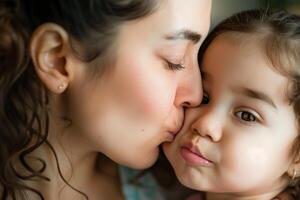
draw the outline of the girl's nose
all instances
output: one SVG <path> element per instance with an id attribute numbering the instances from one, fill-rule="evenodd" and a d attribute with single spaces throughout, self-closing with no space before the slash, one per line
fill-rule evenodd
<path id="1" fill-rule="evenodd" d="M 201 136 L 209 139 L 214 142 L 218 142 L 221 140 L 222 136 L 222 124 L 221 126 L 222 121 L 216 112 L 212 111 L 208 111 L 201 114 L 197 119 L 191 126 L 192 132 L 197 134 Z"/>

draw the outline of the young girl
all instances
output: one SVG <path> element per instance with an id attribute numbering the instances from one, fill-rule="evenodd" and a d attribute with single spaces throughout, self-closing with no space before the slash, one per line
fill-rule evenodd
<path id="1" fill-rule="evenodd" d="M 154 164 L 159 154 L 159 145 L 164 142 L 171 142 L 182 125 L 184 108 L 196 106 L 201 103 L 201 82 L 197 56 L 200 45 L 208 32 L 210 15 L 211 0 L 166 0 L 45 0 L 41 1 L 21 0 L 0 0 L 0 196 L 1 200 L 22 199 L 72 200 L 87 199 L 95 200 L 108 199 L 161 199 L 162 195 L 157 190 L 152 177 L 143 176 L 147 191 L 138 192 L 127 182 L 135 177 L 136 173 L 127 168 L 120 168 L 118 164 L 137 169 L 145 169 Z"/>
<path id="2" fill-rule="evenodd" d="M 185 123 L 183 128 L 172 144 L 164 144 L 163 148 L 167 157 L 171 163 L 180 182 L 186 186 L 201 191 L 206 191 L 205 195 L 200 195 L 194 199 L 211 200 L 235 200 L 239 199 L 256 200 L 271 200 L 288 187 L 293 187 L 294 199 L 300 199 L 299 187 L 300 165 L 300 36 L 300 17 L 283 11 L 270 11 L 255 10 L 242 12 L 231 17 L 220 24 L 210 33 L 200 50 L 199 56 L 203 78 L 204 97 L 200 107 L 187 110 Z"/>

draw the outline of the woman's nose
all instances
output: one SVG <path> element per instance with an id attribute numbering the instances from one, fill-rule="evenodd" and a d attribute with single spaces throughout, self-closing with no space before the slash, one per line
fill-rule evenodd
<path id="1" fill-rule="evenodd" d="M 198 106 L 201 102 L 203 94 L 202 89 L 202 85 L 200 71 L 198 65 L 186 71 L 186 72 L 181 74 L 177 91 L 176 92 L 176 97 L 175 102 L 176 106 L 187 107 L 194 107 Z"/>

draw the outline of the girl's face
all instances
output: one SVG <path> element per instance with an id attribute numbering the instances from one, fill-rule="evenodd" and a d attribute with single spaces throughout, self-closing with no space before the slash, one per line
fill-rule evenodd
<path id="1" fill-rule="evenodd" d="M 99 78 L 91 79 L 87 72 L 90 66 L 77 60 L 70 64 L 78 66 L 77 75 L 82 78 L 74 79 L 69 85 L 68 91 L 72 102 L 68 110 L 72 120 L 72 134 L 69 139 L 77 142 L 78 148 L 102 152 L 115 161 L 126 166 L 137 168 L 145 168 L 151 165 L 156 161 L 159 151 L 159 145 L 164 142 L 171 142 L 181 126 L 184 117 L 183 106 L 195 106 L 200 103 L 202 95 L 201 79 L 197 59 L 197 53 L 201 43 L 208 31 L 210 18 L 211 0 L 171 0 L 163 1 L 157 11 L 147 17 L 126 23 L 121 26 L 112 51 L 113 59 L 110 66 L 99 66 L 105 69 Z"/>
<path id="2" fill-rule="evenodd" d="M 264 53 L 258 40 L 251 39 L 246 41 L 234 38 L 229 33 L 216 37 L 206 52 L 202 64 L 204 95 L 202 105 L 197 108 L 187 110 L 185 123 L 183 128 L 172 144 L 166 143 L 163 147 L 165 152 L 181 182 L 187 186 L 199 190 L 221 193 L 227 193 L 231 198 L 277 192 L 287 184 L 287 178 L 285 174 L 292 161 L 292 147 L 297 135 L 297 127 L 294 112 L 287 98 L 287 79 L 276 71 Z"/>

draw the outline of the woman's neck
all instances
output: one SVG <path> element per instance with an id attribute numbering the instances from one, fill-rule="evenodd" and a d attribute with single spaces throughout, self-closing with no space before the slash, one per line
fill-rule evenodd
<path id="1" fill-rule="evenodd" d="M 58 166 L 53 152 L 45 145 L 35 152 L 33 156 L 38 157 L 43 159 L 47 165 L 43 175 L 49 178 L 51 181 L 38 180 L 33 182 L 29 185 L 42 193 L 45 199 L 53 200 L 56 199 L 84 199 L 82 194 L 76 191 L 76 189 L 82 192 L 88 196 L 90 200 L 113 199 L 123 199 L 121 184 L 118 171 L 118 165 L 100 153 L 95 153 L 85 154 L 87 157 L 78 157 L 68 154 L 68 152 L 62 152 L 62 150 L 53 145 L 57 157 L 59 161 L 59 166 Z M 40 163 L 36 163 L 37 167 Z"/>
<path id="2" fill-rule="evenodd" d="M 42 193 L 45 199 L 85 199 L 84 196 L 75 190 L 79 190 L 88 196 L 90 200 L 97 199 L 97 200 L 106 199 L 123 199 L 118 171 L 118 165 L 103 155 L 92 149 L 79 137 L 74 137 L 77 133 L 73 133 L 66 129 L 65 125 L 58 121 L 50 121 L 48 141 L 50 145 L 44 144 L 36 150 L 29 156 L 33 157 L 42 158 L 46 164 L 46 168 L 42 175 L 49 177 L 51 181 L 38 180 L 36 181 L 30 182 L 30 186 L 36 189 Z M 35 168 L 39 168 L 42 164 L 32 159 L 32 162 Z M 55 124 L 55 126 L 51 126 L 51 124 Z"/>

